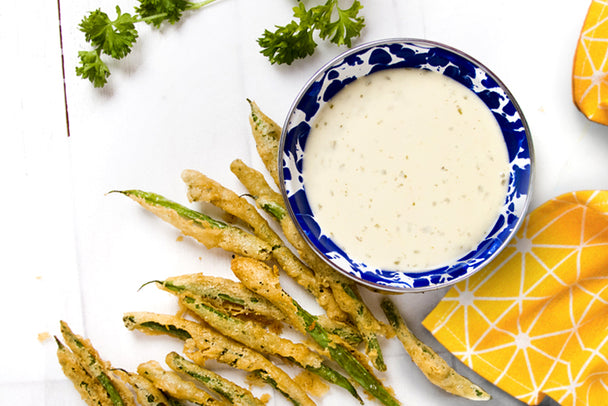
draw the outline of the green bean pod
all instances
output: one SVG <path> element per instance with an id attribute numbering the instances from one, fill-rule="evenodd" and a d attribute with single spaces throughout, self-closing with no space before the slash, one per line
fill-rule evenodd
<path id="1" fill-rule="evenodd" d="M 111 401 L 114 406 L 125 406 L 129 404 L 127 400 L 123 399 L 122 395 L 109 376 L 109 372 L 99 356 L 92 346 L 81 337 L 73 333 L 66 322 L 60 321 L 60 329 L 66 344 L 76 356 L 80 358 L 82 367 L 93 377 L 97 379 L 106 391 Z"/>
<path id="2" fill-rule="evenodd" d="M 134 312 L 123 315 L 123 322 L 128 329 L 136 329 L 149 334 L 168 334 L 185 341 L 185 354 L 199 364 L 205 359 L 210 358 L 242 370 L 261 373 L 272 378 L 273 381 L 295 406 L 314 406 L 313 402 L 303 390 L 282 370 L 259 353 L 201 324 L 175 316 L 144 312 Z M 194 358 L 200 358 L 200 362 Z"/>
<path id="3" fill-rule="evenodd" d="M 232 260 L 231 268 L 235 274 L 246 286 L 269 300 L 282 310 L 286 314 L 290 314 L 293 319 L 299 326 L 299 330 L 307 334 L 322 348 L 328 351 L 331 358 L 336 362 L 360 385 L 369 393 L 387 406 L 395 406 L 400 404 L 365 365 L 345 346 L 335 337 L 328 332 L 317 322 L 317 318 L 309 313 L 303 308 L 287 293 L 281 288 L 277 272 L 262 262 L 242 257 L 237 257 Z"/>
<path id="4" fill-rule="evenodd" d="M 129 382 L 133 389 L 137 398 L 137 400 L 141 406 L 167 406 L 171 404 L 170 397 L 167 396 L 148 379 L 141 375 L 121 370 L 116 370 L 115 373 L 121 377 L 125 381 Z"/>
<path id="5" fill-rule="evenodd" d="M 401 342 L 414 363 L 418 366 L 423 373 L 432 383 L 446 391 L 455 395 L 472 400 L 489 400 L 491 397 L 487 392 L 458 373 L 442 358 L 429 346 L 420 341 L 409 329 L 395 305 L 390 299 L 386 298 L 381 301 L 381 306 L 390 324 L 395 331 L 397 337 Z"/>
<path id="6" fill-rule="evenodd" d="M 120 193 L 130 198 L 138 203 L 143 207 L 165 221 L 171 224 L 178 229 L 185 235 L 190 236 L 204 245 L 209 249 L 218 247 L 237 254 L 263 260 L 269 259 L 273 248 L 265 241 L 237 227 L 212 218 L 207 215 L 188 208 L 157 194 L 138 190 L 130 190 L 120 191 L 114 190 L 109 193 Z"/>
<path id="7" fill-rule="evenodd" d="M 205 301 L 215 307 L 220 308 L 234 316 L 249 315 L 255 318 L 261 318 L 270 322 L 283 322 L 289 324 L 290 320 L 282 311 L 265 298 L 253 292 L 241 283 L 224 278 L 205 275 L 201 273 L 170 277 L 163 281 L 152 281 L 147 283 L 155 282 L 161 289 L 177 295 L 185 291 L 189 292 L 200 297 Z M 349 324 L 324 316 L 319 318 L 319 322 L 329 331 L 345 340 L 350 345 L 357 345 L 363 340 L 358 330 Z"/>
<path id="8" fill-rule="evenodd" d="M 196 386 L 194 382 L 184 380 L 176 373 L 172 371 L 165 371 L 157 361 L 149 361 L 138 365 L 138 373 L 151 381 L 154 385 L 175 398 L 205 406 L 226 405 L 231 404 L 227 401 L 216 399 L 204 390 Z"/>
<path id="9" fill-rule="evenodd" d="M 323 363 L 323 358 L 303 344 L 293 342 L 269 331 L 255 323 L 238 319 L 218 309 L 211 306 L 199 297 L 184 292 L 180 296 L 180 302 L 212 327 L 221 333 L 263 354 L 276 355 L 282 357 L 336 385 L 345 389 L 361 403 L 361 399 L 352 385 L 347 379 Z"/>
<path id="10" fill-rule="evenodd" d="M 272 248 L 272 257 L 289 276 L 314 296 L 317 302 L 327 313 L 330 318 L 344 321 L 348 319 L 348 315 L 340 308 L 328 286 L 324 285 L 311 269 L 305 264 L 287 247 L 279 236 L 270 226 L 267 221 L 248 200 L 196 170 L 183 170 L 182 177 L 188 188 L 188 197 L 190 201 L 201 201 L 209 203 L 235 216 L 250 226 L 254 235 L 268 243 Z"/>
<path id="11" fill-rule="evenodd" d="M 58 347 L 57 352 L 57 357 L 65 376 L 72 382 L 75 388 L 88 405 L 113 406 L 114 404 L 109 397 L 109 394 L 99 381 L 88 373 L 86 369 L 81 364 L 81 359 L 67 348 L 56 336 L 55 339 Z"/>
<path id="12" fill-rule="evenodd" d="M 175 371 L 186 374 L 210 389 L 214 392 L 228 400 L 231 404 L 239 406 L 264 406 L 265 404 L 260 400 L 253 396 L 251 392 L 241 387 L 213 372 L 201 366 L 186 359 L 175 352 L 171 352 L 166 357 L 166 364 Z"/>

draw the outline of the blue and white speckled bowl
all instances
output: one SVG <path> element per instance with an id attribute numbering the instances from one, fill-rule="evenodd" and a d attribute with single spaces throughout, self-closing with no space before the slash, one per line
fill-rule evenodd
<path id="1" fill-rule="evenodd" d="M 431 290 L 451 285 L 469 276 L 491 261 L 505 246 L 513 236 L 523 219 L 528 208 L 533 172 L 533 148 L 528 127 L 520 109 L 510 92 L 496 76 L 476 60 L 457 50 L 438 43 L 415 39 L 388 39 L 361 45 L 342 54 L 323 67 L 310 79 L 292 105 L 284 126 L 281 141 L 279 171 L 282 192 L 291 216 L 299 230 L 313 249 L 332 267 L 360 283 L 376 289 L 397 292 L 411 292 Z M 419 271 L 376 269 L 354 260 L 328 237 L 315 219 L 306 197 L 306 182 L 302 175 L 303 163 L 306 159 L 305 146 L 312 122 L 322 106 L 346 85 L 357 79 L 382 69 L 414 68 L 435 71 L 456 80 L 477 94 L 491 111 L 500 125 L 508 151 L 510 162 L 510 177 L 507 196 L 499 217 L 490 233 L 475 249 L 451 264 L 434 269 Z"/>

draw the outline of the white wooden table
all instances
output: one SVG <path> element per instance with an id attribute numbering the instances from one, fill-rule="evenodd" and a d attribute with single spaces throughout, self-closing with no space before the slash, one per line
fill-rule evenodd
<path id="1" fill-rule="evenodd" d="M 211 6 L 186 16 L 181 23 L 156 31 L 140 26 L 140 37 L 131 55 L 111 68 L 110 84 L 99 90 L 74 75 L 78 51 L 87 47 L 77 26 L 85 13 L 98 7 L 112 15 L 118 3 L 124 11 L 133 12 L 134 0 L 7 1 L 0 9 L 0 48 L 4 52 L 0 69 L 0 176 L 3 195 L 0 205 L 4 238 L 0 258 L 4 288 L 0 297 L 3 324 L 0 351 L 0 405 L 83 405 L 57 364 L 53 339 L 39 340 L 39 333 L 58 334 L 58 320 L 66 320 L 75 331 L 88 337 L 114 366 L 134 370 L 139 363 L 151 359 L 162 360 L 167 351 L 180 347 L 169 339 L 147 337 L 124 329 L 121 318 L 123 312 L 141 310 L 175 312 L 174 298 L 152 287 L 137 291 L 142 282 L 177 274 L 199 272 L 229 276 L 229 255 L 215 250 L 209 251 L 187 239 L 180 241 L 178 232 L 120 195 L 105 195 L 112 189 L 141 188 L 187 204 L 180 173 L 184 168 L 196 169 L 238 191 L 244 191 L 227 167 L 237 157 L 262 170 L 249 130 L 247 97 L 253 99 L 280 124 L 301 86 L 316 69 L 344 49 L 321 45 L 314 56 L 291 66 L 271 66 L 261 54 L 255 40 L 267 28 L 290 21 L 293 0 L 220 0 Z M 586 121 L 571 102 L 571 67 L 575 46 L 589 4 L 585 0 L 510 0 L 362 0 L 367 26 L 357 43 L 390 37 L 415 37 L 439 41 L 458 48 L 481 60 L 505 82 L 521 105 L 531 128 L 536 154 L 536 175 L 532 208 L 559 194 L 574 190 L 608 188 L 608 128 Z M 470 405 L 431 386 L 409 360 L 395 340 L 383 343 L 390 373 L 384 376 L 404 405 Z M 446 291 L 398 297 L 398 302 L 413 331 L 448 358 L 460 371 L 490 389 L 494 397 L 487 405 L 516 405 L 521 404 L 455 362 L 419 323 Z M 339 390 L 333 388 L 319 404 L 357 404 Z M 270 405 L 288 404 L 281 396 L 273 393 Z M 237 380 L 243 377 L 226 369 L 226 374 Z M 378 297 L 368 294 L 372 308 Z M 296 296 L 302 293 L 285 281 Z M 256 393 L 271 392 L 266 388 L 255 388 Z"/>

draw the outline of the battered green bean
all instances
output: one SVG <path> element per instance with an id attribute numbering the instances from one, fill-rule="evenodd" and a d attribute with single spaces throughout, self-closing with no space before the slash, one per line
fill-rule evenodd
<path id="1" fill-rule="evenodd" d="M 169 398 L 148 379 L 140 375 L 121 370 L 113 371 L 125 381 L 129 382 L 133 388 L 137 398 L 137 400 L 141 406 L 167 406 L 171 404 L 170 396 Z"/>
<path id="2" fill-rule="evenodd" d="M 368 392 L 385 405 L 390 406 L 400 405 L 399 403 L 365 365 L 361 363 L 351 351 L 330 334 L 317 322 L 317 318 L 306 311 L 288 294 L 281 288 L 277 271 L 260 261 L 242 257 L 237 257 L 232 260 L 232 269 L 235 274 L 248 288 L 265 297 L 293 318 L 294 323 L 298 324 L 300 331 L 307 333 L 319 346 L 327 351 L 332 359 L 336 362 L 358 383 Z"/>
<path id="3" fill-rule="evenodd" d="M 98 380 L 108 394 L 109 398 L 114 406 L 123 406 L 134 405 L 133 399 L 125 395 L 129 392 L 122 390 L 120 383 L 110 377 L 109 369 L 105 362 L 101 359 L 98 353 L 93 347 L 89 341 L 73 333 L 66 322 L 60 321 L 60 329 L 67 346 L 80 360 L 80 364 L 87 372 L 91 376 Z"/>
<path id="4" fill-rule="evenodd" d="M 276 185 L 279 185 L 278 169 L 279 155 L 279 144 L 282 131 L 281 127 L 261 111 L 255 102 L 247 99 L 250 105 L 251 111 L 249 119 L 258 152 L 264 164 L 267 168 Z"/>
<path id="5" fill-rule="evenodd" d="M 472 400 L 488 400 L 492 397 L 480 387 L 459 374 L 452 368 L 430 347 L 422 342 L 410 331 L 391 299 L 385 298 L 381 303 L 381 307 L 399 339 L 412 360 L 432 383 L 450 393 Z"/>
<path id="6" fill-rule="evenodd" d="M 196 170 L 185 170 L 181 175 L 188 188 L 188 198 L 192 201 L 202 201 L 210 203 L 237 217 L 252 227 L 253 233 L 273 247 L 272 256 L 286 273 L 314 296 L 319 304 L 327 313 L 330 318 L 344 321 L 349 317 L 342 311 L 328 287 L 322 284 L 313 271 L 309 268 L 289 249 L 261 215 L 254 206 L 249 203 L 245 198 L 239 196 L 234 192 Z"/>
<path id="7" fill-rule="evenodd" d="M 148 334 L 167 334 L 185 340 L 185 352 L 187 356 L 202 365 L 204 359 L 213 359 L 239 369 L 260 374 L 267 377 L 269 383 L 276 385 L 285 396 L 296 406 L 314 406 L 313 402 L 303 390 L 282 370 L 259 353 L 201 324 L 175 316 L 144 312 L 134 312 L 123 315 L 123 322 L 128 329 L 137 329 Z"/>
<path id="8" fill-rule="evenodd" d="M 189 209 L 158 194 L 136 190 L 127 190 L 123 191 L 113 191 L 109 193 L 120 193 L 129 197 L 160 218 L 171 224 L 185 234 L 199 241 L 209 249 L 219 247 L 237 254 L 251 257 L 262 260 L 267 260 L 271 257 L 272 246 L 260 239 L 239 228 L 214 219 L 202 213 Z"/>
<path id="9" fill-rule="evenodd" d="M 108 393 L 100 382 L 88 373 L 81 364 L 81 359 L 72 352 L 56 337 L 55 338 L 58 347 L 57 352 L 57 357 L 65 376 L 71 381 L 83 400 L 90 406 L 113 406 L 114 404 L 110 398 Z"/>
<path id="10" fill-rule="evenodd" d="M 256 294 L 242 285 L 242 283 L 219 277 L 209 276 L 201 273 L 170 277 L 163 281 L 155 281 L 159 287 L 175 294 L 186 291 L 201 297 L 207 302 L 230 313 L 231 315 L 238 316 L 246 315 L 257 319 L 261 318 L 269 323 L 278 322 L 290 322 L 283 312 L 263 297 Z M 362 340 L 358 331 L 349 324 L 334 320 L 323 315 L 319 317 L 319 322 L 329 331 L 339 336 L 351 345 L 359 344 Z"/>
<path id="11" fill-rule="evenodd" d="M 213 307 L 188 292 L 183 292 L 180 296 L 180 303 L 199 317 L 211 327 L 226 336 L 261 353 L 279 356 L 293 361 L 303 367 L 320 367 L 323 361 L 321 356 L 302 343 L 296 343 L 267 330 L 258 324 L 250 321 L 246 321 L 235 318 L 227 313 Z"/>
<path id="12" fill-rule="evenodd" d="M 155 281 L 159 287 L 171 293 L 178 294 L 184 291 L 190 292 L 203 298 L 207 301 L 236 315 L 241 314 L 256 316 L 260 316 L 270 321 L 275 321 L 284 322 L 287 320 L 284 314 L 275 306 L 266 299 L 243 286 L 242 283 L 230 280 L 225 278 L 206 275 L 202 273 L 190 274 L 170 277 L 163 281 Z"/>
<path id="13" fill-rule="evenodd" d="M 197 364 L 187 360 L 175 352 L 171 352 L 166 357 L 165 361 L 169 367 L 175 371 L 184 373 L 193 378 L 230 402 L 231 404 L 239 406 L 264 406 L 265 404 L 260 400 L 253 396 L 251 392 L 241 387 L 213 372 Z"/>
<path id="14" fill-rule="evenodd" d="M 175 372 L 164 370 L 157 361 L 149 361 L 139 365 L 137 370 L 139 374 L 150 380 L 155 386 L 175 398 L 195 403 L 201 405 L 211 406 L 216 405 L 227 405 L 231 404 L 226 401 L 213 398 L 210 394 L 196 386 L 193 382 L 184 380 Z"/>
<path id="15" fill-rule="evenodd" d="M 313 373 L 318 375 L 324 379 L 345 389 L 359 401 L 361 400 L 355 389 L 347 379 L 323 363 L 322 357 L 301 343 L 295 343 L 272 332 L 267 330 L 256 323 L 237 319 L 226 313 L 211 306 L 199 297 L 183 292 L 180 296 L 180 302 L 212 327 L 226 336 L 263 354 L 280 356 Z"/>

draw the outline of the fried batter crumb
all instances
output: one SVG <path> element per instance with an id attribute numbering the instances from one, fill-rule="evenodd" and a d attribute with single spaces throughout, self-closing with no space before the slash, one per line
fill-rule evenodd
<path id="1" fill-rule="evenodd" d="M 266 383 L 260 378 L 256 375 L 252 373 L 251 374 L 247 374 L 245 378 L 246 382 L 250 389 L 253 387 L 265 387 Z"/>
<path id="2" fill-rule="evenodd" d="M 322 397 L 329 389 L 329 385 L 322 381 L 320 377 L 308 371 L 303 371 L 295 377 L 294 381 L 308 393 L 314 396 L 318 397 Z"/>
<path id="3" fill-rule="evenodd" d="M 38 334 L 38 341 L 42 343 L 43 342 L 49 339 L 51 336 L 49 332 L 42 332 Z"/>

